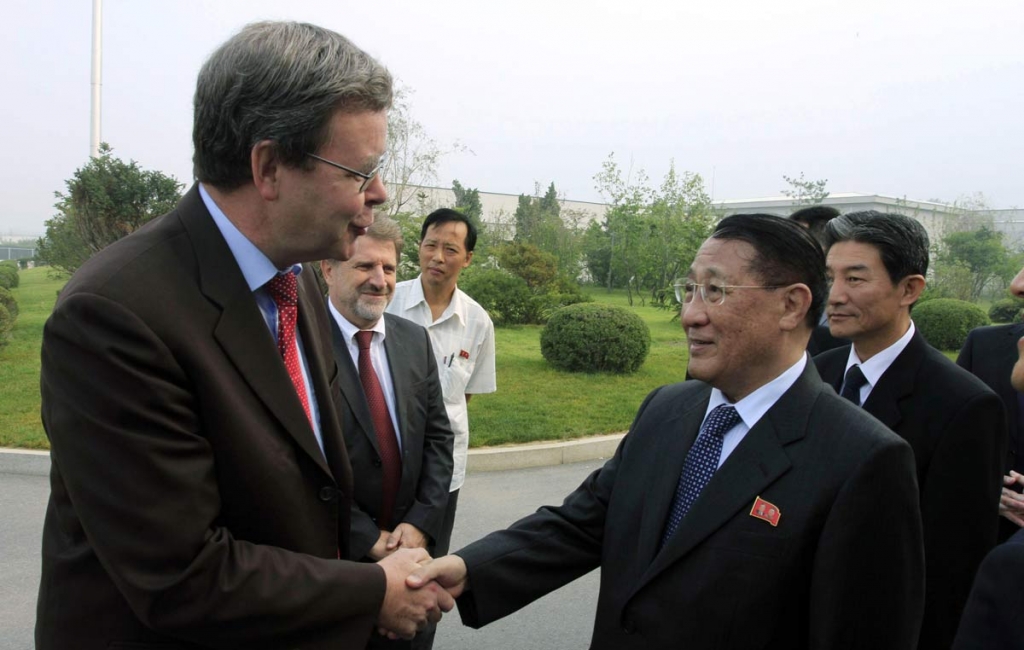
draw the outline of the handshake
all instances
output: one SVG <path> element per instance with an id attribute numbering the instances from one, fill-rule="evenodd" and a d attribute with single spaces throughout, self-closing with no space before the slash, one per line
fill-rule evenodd
<path id="1" fill-rule="evenodd" d="M 392 639 L 402 638 L 409 639 L 428 624 L 439 621 L 443 613 L 453 609 L 456 598 L 468 589 L 467 569 L 463 560 L 454 554 L 432 560 L 424 548 L 400 548 L 380 560 L 378 564 L 386 574 L 386 593 L 377 619 L 378 631 Z"/>

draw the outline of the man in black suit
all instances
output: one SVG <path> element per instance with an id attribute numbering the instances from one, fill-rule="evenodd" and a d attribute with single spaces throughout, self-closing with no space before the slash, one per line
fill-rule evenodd
<path id="1" fill-rule="evenodd" d="M 40 650 L 138 648 L 362 648 L 375 626 L 409 637 L 452 602 L 443 590 L 411 591 L 403 580 L 427 552 L 403 548 L 376 564 L 347 561 L 352 479 L 337 412 L 338 388 L 327 314 L 311 270 L 300 263 L 330 257 L 346 259 L 387 194 L 378 172 L 385 147 L 392 78 L 385 68 L 339 34 L 305 23 L 250 24 L 213 53 L 199 73 L 194 100 L 195 185 L 172 211 L 98 253 L 81 267 L 64 289 L 43 331 L 41 376 L 42 420 L 51 444 L 51 493 L 43 531 L 35 646 Z"/>
<path id="2" fill-rule="evenodd" d="M 850 339 L 854 344 L 821 354 L 813 359 L 824 380 L 910 443 L 915 455 L 925 538 L 926 586 L 925 612 L 919 647 L 923 650 L 950 647 L 977 567 L 996 541 L 998 500 L 1005 452 L 1005 422 L 999 399 L 986 385 L 927 344 L 912 322 L 911 310 L 924 288 L 928 261 L 928 236 L 922 225 L 910 217 L 871 211 L 846 214 L 828 222 L 827 272 L 831 281 L 827 311 L 832 334 Z"/>
<path id="3" fill-rule="evenodd" d="M 789 219 L 805 227 L 814 239 L 825 249 L 825 228 L 828 222 L 840 215 L 839 210 L 831 206 L 819 205 L 812 205 L 795 211 L 790 215 Z M 812 331 L 807 347 L 807 351 L 812 357 L 822 352 L 850 344 L 848 340 L 835 337 L 830 332 L 824 312 L 821 320 Z"/>
<path id="4" fill-rule="evenodd" d="M 400 226 L 390 219 L 377 217 L 365 236 L 358 238 L 348 261 L 327 260 L 320 263 L 328 287 L 334 350 L 342 395 L 341 424 L 354 477 L 350 546 L 351 557 L 379 561 L 399 548 L 425 548 L 430 551 L 442 528 L 453 464 L 453 435 L 447 416 L 429 336 L 424 327 L 383 312 L 394 295 L 395 277 L 403 243 Z M 373 406 L 375 393 L 383 398 L 383 408 Z M 374 639 L 370 647 L 385 645 L 382 639 Z M 376 384 L 366 382 L 371 374 Z"/>
<path id="5" fill-rule="evenodd" d="M 620 650 L 685 647 L 797 650 L 804 648 L 910 649 L 916 643 L 923 601 L 923 547 L 912 451 L 906 443 L 823 384 L 804 351 L 811 328 L 818 322 L 826 292 L 823 252 L 800 226 L 771 215 L 734 215 L 721 221 L 695 257 L 686 280 L 682 319 L 689 340 L 690 373 L 699 380 L 661 387 L 648 396 L 613 458 L 584 481 L 559 507 L 545 507 L 510 527 L 428 564 L 406 582 L 414 587 L 433 577 L 457 596 L 463 622 L 476 627 L 500 618 L 600 566 L 601 584 L 591 648 Z"/>
<path id="6" fill-rule="evenodd" d="M 1024 323 L 1015 323 L 1006 325 L 978 328 L 971 331 L 957 359 L 957 363 L 986 383 L 1002 400 L 1007 420 L 1008 451 L 1005 464 L 1004 486 L 999 511 L 1001 515 L 999 538 L 1001 542 L 1007 540 L 1024 525 L 1024 505 L 1020 497 L 1020 490 L 1024 482 L 1024 399 L 1024 394 L 1014 389 L 1011 383 L 1011 373 L 1016 359 L 1019 342 L 1024 335 Z M 1024 270 L 1011 285 L 1011 290 L 1024 296 Z"/>

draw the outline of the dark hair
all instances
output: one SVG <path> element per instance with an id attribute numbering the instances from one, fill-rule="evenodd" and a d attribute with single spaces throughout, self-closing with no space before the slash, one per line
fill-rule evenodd
<path id="1" fill-rule="evenodd" d="M 252 181 L 250 159 L 252 147 L 261 140 L 273 140 L 284 164 L 294 167 L 311 164 L 305 154 L 318 151 L 330 136 L 330 121 L 337 112 L 385 111 L 392 103 L 392 78 L 387 69 L 338 33 L 310 24 L 290 22 L 251 23 L 217 49 L 204 64 L 198 76 L 194 99 L 193 158 L 195 179 L 229 191 Z"/>
<path id="2" fill-rule="evenodd" d="M 910 275 L 926 275 L 929 262 L 929 236 L 921 223 L 914 219 L 903 215 L 870 210 L 848 213 L 829 222 L 826 229 L 826 248 L 843 241 L 851 241 L 875 246 L 893 284 Z"/>
<path id="3" fill-rule="evenodd" d="M 815 240 L 823 247 L 825 247 L 825 228 L 828 222 L 840 215 L 840 211 L 831 206 L 818 205 L 802 208 L 792 213 L 788 219 L 805 225 L 808 231 Z"/>
<path id="4" fill-rule="evenodd" d="M 467 232 L 464 244 L 467 251 L 471 252 L 474 250 L 477 238 L 477 231 L 476 227 L 468 217 L 460 212 L 449 208 L 440 208 L 430 213 L 424 221 L 421 230 L 421 241 L 425 238 L 427 231 L 430 226 L 439 225 L 448 222 L 460 222 L 465 224 L 467 228 Z"/>
<path id="5" fill-rule="evenodd" d="M 713 239 L 743 241 L 753 247 L 757 255 L 749 264 L 749 270 L 755 274 L 766 284 L 775 285 L 804 284 L 811 290 L 812 300 L 805 322 L 811 329 L 819 323 L 828 293 L 824 254 L 821 248 L 804 228 L 794 222 L 778 216 L 766 214 L 737 214 L 728 217 L 719 222 L 711 236 Z"/>

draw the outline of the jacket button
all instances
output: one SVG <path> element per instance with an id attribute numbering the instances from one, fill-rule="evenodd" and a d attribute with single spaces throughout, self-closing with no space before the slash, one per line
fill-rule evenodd
<path id="1" fill-rule="evenodd" d="M 335 488 L 328 486 L 321 488 L 319 494 L 319 498 L 323 501 L 330 501 L 337 497 L 338 492 Z"/>
<path id="2" fill-rule="evenodd" d="M 373 462 L 373 466 L 378 468 L 382 466 L 382 462 L 380 458 L 374 458 Z"/>

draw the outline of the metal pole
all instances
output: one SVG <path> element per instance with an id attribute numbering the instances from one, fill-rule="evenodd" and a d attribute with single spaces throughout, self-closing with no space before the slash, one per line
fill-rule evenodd
<path id="1" fill-rule="evenodd" d="M 102 67 L 102 0 L 93 0 L 92 47 L 91 96 L 90 156 L 96 158 L 99 154 L 101 119 L 101 89 Z"/>

